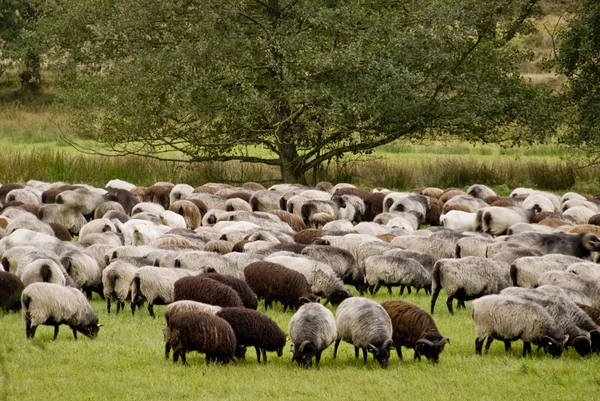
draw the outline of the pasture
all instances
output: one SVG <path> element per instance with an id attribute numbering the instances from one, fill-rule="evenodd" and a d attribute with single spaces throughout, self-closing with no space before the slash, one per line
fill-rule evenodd
<path id="1" fill-rule="evenodd" d="M 205 364 L 203 354 L 189 353 L 187 367 L 165 360 L 164 353 L 162 306 L 156 306 L 157 318 L 152 320 L 145 308 L 132 317 L 128 304 L 124 313 L 107 315 L 105 303 L 95 295 L 92 303 L 103 325 L 97 339 L 93 340 L 81 336 L 75 341 L 69 328 L 62 325 L 57 341 L 52 340 L 52 327 L 40 326 L 33 341 L 26 341 L 24 324 L 19 314 L 11 313 L 0 318 L 1 385 L 0 398 L 4 400 L 152 400 L 211 399 L 250 400 L 254 399 L 307 400 L 321 399 L 342 400 L 390 399 L 473 400 L 538 400 L 542 399 L 565 400 L 595 399 L 600 385 L 599 355 L 582 358 L 572 349 L 555 360 L 540 351 L 527 358 L 521 358 L 522 342 L 515 342 L 511 354 L 506 355 L 500 341 L 493 344 L 488 355 L 476 356 L 474 350 L 475 332 L 470 313 L 470 302 L 452 317 L 445 307 L 445 298 L 443 290 L 434 317 L 442 334 L 449 336 L 451 340 L 441 355 L 439 365 L 424 359 L 420 362 L 412 361 L 413 353 L 403 349 L 404 360 L 400 361 L 393 350 L 389 368 L 384 371 L 370 356 L 366 367 L 361 359 L 355 360 L 352 346 L 342 342 L 337 360 L 333 360 L 333 345 L 325 351 L 319 368 L 302 369 L 292 362 L 288 344 L 281 358 L 269 353 L 267 365 L 258 365 L 254 349 L 249 349 L 246 358 L 237 365 L 218 366 Z M 415 303 L 428 311 L 430 299 L 421 291 L 419 295 L 399 296 L 396 288 L 391 296 L 384 288 L 373 298 L 379 302 L 402 299 Z M 267 312 L 285 331 L 292 314 L 277 303 L 275 309 Z M 263 301 L 257 310 L 264 312 Z"/>

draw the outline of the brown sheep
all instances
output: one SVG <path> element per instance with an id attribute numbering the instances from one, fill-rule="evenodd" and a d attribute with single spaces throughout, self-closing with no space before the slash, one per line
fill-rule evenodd
<path id="1" fill-rule="evenodd" d="M 424 188 L 422 191 L 422 195 L 438 199 L 441 197 L 444 192 L 442 189 L 434 187 L 427 187 L 429 188 Z"/>
<path id="2" fill-rule="evenodd" d="M 324 231 L 322 229 L 310 228 L 309 229 L 305 229 L 296 233 L 293 238 L 296 243 L 308 245 L 312 244 L 312 243 L 315 238 L 319 238 L 324 235 Z"/>
<path id="3" fill-rule="evenodd" d="M 226 321 L 219 317 L 193 310 L 179 312 L 171 317 L 165 330 L 165 356 L 168 359 L 171 348 L 173 349 L 173 360 L 176 364 L 180 356 L 183 364 L 187 364 L 186 357 L 186 352 L 195 351 L 206 354 L 206 363 L 212 362 L 227 363 L 233 359 L 237 345 L 235 333 L 230 325 Z"/>
<path id="4" fill-rule="evenodd" d="M 227 193 L 224 197 L 229 200 L 232 199 L 239 199 L 243 200 L 247 203 L 249 204 L 252 194 L 251 192 L 243 191 L 234 191 L 236 192 Z"/>
<path id="5" fill-rule="evenodd" d="M 188 276 L 178 279 L 174 284 L 174 301 L 185 300 L 191 300 L 195 301 L 223 307 L 243 306 L 242 300 L 236 291 L 227 285 L 209 278 L 201 276 Z"/>
<path id="6" fill-rule="evenodd" d="M 459 204 L 454 204 L 456 205 L 444 206 L 443 210 L 443 214 L 445 214 L 453 210 L 466 212 L 469 213 L 474 213 L 475 211 L 470 207 L 465 205 Z"/>
<path id="7" fill-rule="evenodd" d="M 431 197 L 427 197 L 428 202 L 428 206 L 427 211 L 425 218 L 425 223 L 434 226 L 440 226 L 440 218 L 443 208 L 443 203 L 439 199 Z"/>
<path id="8" fill-rule="evenodd" d="M 204 246 L 204 251 L 213 252 L 223 255 L 229 253 L 233 251 L 234 244 L 224 240 L 213 240 L 208 242 Z"/>
<path id="9" fill-rule="evenodd" d="M 443 203 L 445 203 L 452 198 L 456 196 L 463 195 L 465 194 L 465 192 L 457 188 L 449 188 L 444 191 L 444 193 L 440 196 L 439 200 Z"/>
<path id="10" fill-rule="evenodd" d="M 268 213 L 275 215 L 282 221 L 288 224 L 295 232 L 299 232 L 306 229 L 306 225 L 300 216 L 294 214 L 284 210 L 278 210 L 276 209 L 268 211 Z"/>
<path id="11" fill-rule="evenodd" d="M 421 355 L 436 362 L 439 362 L 439 355 L 443 350 L 446 342 L 449 342 L 449 338 L 441 335 L 432 317 L 426 312 L 417 306 L 408 302 L 398 301 L 388 301 L 381 304 L 389 315 L 392 321 L 393 331 L 392 339 L 396 347 L 398 357 L 402 359 L 401 345 L 414 350 L 414 359 L 420 359 Z"/>
<path id="12" fill-rule="evenodd" d="M 248 285 L 244 280 L 240 279 L 230 276 L 217 273 L 207 273 L 201 276 L 217 281 L 230 287 L 237 292 L 241 299 L 244 307 L 251 309 L 257 309 L 258 301 L 257 296 Z"/>
<path id="13" fill-rule="evenodd" d="M 600 308 L 593 307 L 588 305 L 577 303 L 577 306 L 585 312 L 596 324 L 600 325 Z"/>
<path id="14" fill-rule="evenodd" d="M 491 206 L 498 207 L 514 207 L 515 205 L 516 204 L 512 201 L 507 199 L 499 199 L 492 203 Z"/>
<path id="15" fill-rule="evenodd" d="M 168 210 L 175 212 L 184 217 L 187 227 L 188 228 L 193 230 L 201 226 L 202 222 L 202 214 L 200 209 L 196 203 L 190 200 L 179 200 L 174 202 L 170 205 Z"/>
<path id="16" fill-rule="evenodd" d="M 539 212 L 541 213 L 536 213 L 533 217 L 531 223 L 536 224 L 547 218 L 554 219 L 560 219 L 561 217 L 560 213 L 550 212 Z"/>
<path id="17" fill-rule="evenodd" d="M 242 185 L 242 188 L 247 189 L 252 191 L 265 190 L 266 188 L 262 185 L 258 183 L 254 182 L 247 182 Z"/>
<path id="18" fill-rule="evenodd" d="M 548 218 L 544 218 L 546 219 L 541 220 L 538 224 L 550 227 L 555 228 L 566 225 L 571 225 L 571 223 L 565 221 L 560 219 Z"/>
<path id="19" fill-rule="evenodd" d="M 255 262 L 250 264 L 245 268 L 244 273 L 246 281 L 250 288 L 255 292 L 257 296 L 265 301 L 265 309 L 272 308 L 273 302 L 277 301 L 282 303 L 284 307 L 284 313 L 288 308 L 292 309 L 300 307 L 307 300 L 314 301 L 318 299 L 312 292 L 310 287 L 305 277 L 301 274 L 285 267 L 279 264 L 268 262 Z"/>
<path id="20" fill-rule="evenodd" d="M 588 232 L 590 232 L 596 235 L 596 236 L 600 236 L 600 227 L 595 225 L 589 224 L 579 224 L 581 225 L 576 225 L 569 229 L 567 232 L 573 234 L 578 234 Z"/>
<path id="21" fill-rule="evenodd" d="M 310 217 L 308 226 L 312 228 L 321 229 L 328 223 L 334 221 L 335 217 L 330 215 L 326 213 L 316 213 L 310 216 Z"/>
<path id="22" fill-rule="evenodd" d="M 0 309 L 6 313 L 12 310 L 18 310 L 21 306 L 21 294 L 24 288 L 23 282 L 16 276 L 11 273 L 0 270 Z"/>

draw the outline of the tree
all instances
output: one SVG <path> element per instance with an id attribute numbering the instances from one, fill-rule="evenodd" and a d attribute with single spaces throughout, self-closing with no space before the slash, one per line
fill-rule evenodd
<path id="1" fill-rule="evenodd" d="M 548 91 L 526 84 L 515 67 L 528 56 L 510 44 L 513 37 L 526 31 L 537 0 L 497 0 L 482 2 L 474 0 L 239 0 L 225 2 L 218 0 L 120 0 L 87 0 L 76 2 L 44 1 L 45 12 L 38 29 L 57 52 L 53 58 L 62 74 L 66 98 L 76 109 L 75 125 L 78 131 L 106 145 L 112 154 L 129 154 L 196 162 L 235 160 L 279 166 L 283 181 L 306 182 L 305 173 L 347 153 L 365 153 L 399 138 L 415 138 L 440 132 L 471 140 L 497 141 L 509 139 L 530 141 L 543 138 L 552 127 L 547 115 Z"/>
<path id="2" fill-rule="evenodd" d="M 573 16 L 568 22 L 567 28 L 560 37 L 560 44 L 555 62 L 559 72 L 564 73 L 568 78 L 569 86 L 563 98 L 567 127 L 562 139 L 566 144 L 584 150 L 598 162 L 600 157 L 600 3 L 593 0 L 582 0 L 579 9 L 574 11 Z"/>
<path id="3" fill-rule="evenodd" d="M 30 29 L 35 22 L 37 17 L 37 9 L 30 1 L 24 0 L 0 0 L 0 59 L 8 59 L 22 61 L 22 66 L 19 76 L 21 83 L 21 89 L 36 92 L 41 88 L 41 62 L 40 57 L 41 51 L 37 43 L 31 40 Z"/>

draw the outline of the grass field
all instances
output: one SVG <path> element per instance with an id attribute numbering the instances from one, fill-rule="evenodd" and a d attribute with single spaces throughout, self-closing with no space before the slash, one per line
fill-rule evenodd
<path id="1" fill-rule="evenodd" d="M 26 341 L 24 324 L 19 314 L 10 314 L 0 318 L 0 349 L 3 360 L 0 394 L 6 400 L 200 400 L 217 399 L 240 400 L 265 399 L 290 400 L 388 400 L 419 399 L 442 400 L 573 400 L 596 399 L 600 384 L 599 355 L 580 358 L 572 349 L 556 360 L 539 352 L 528 358 L 521 358 L 522 342 L 514 343 L 512 354 L 505 355 L 502 343 L 495 342 L 488 355 L 479 357 L 474 354 L 474 326 L 470 316 L 470 305 L 451 316 L 445 308 L 445 299 L 440 297 L 435 317 L 441 333 L 452 339 L 441 355 L 439 365 L 424 359 L 420 362 L 414 361 L 412 351 L 403 350 L 404 360 L 400 361 L 393 350 L 389 369 L 383 371 L 370 355 L 366 366 L 354 358 L 352 345 L 342 343 L 337 361 L 332 359 L 333 346 L 325 351 L 319 368 L 301 369 L 292 361 L 288 346 L 282 358 L 269 353 L 267 365 L 258 365 L 253 349 L 248 351 L 246 360 L 226 366 L 205 365 L 203 354 L 189 353 L 187 367 L 165 360 L 162 333 L 164 307 L 156 307 L 157 319 L 152 319 L 145 309 L 133 316 L 129 312 L 107 316 L 105 305 L 100 299 L 94 299 L 93 304 L 103 326 L 97 339 L 81 338 L 75 342 L 68 327 L 63 325 L 56 341 L 52 340 L 53 328 L 40 325 L 34 341 Z M 430 298 L 423 294 L 399 297 L 396 291 L 390 297 L 384 289 L 374 298 L 379 302 L 395 299 L 409 300 L 428 310 Z M 291 313 L 284 313 L 279 305 L 268 313 L 286 332 Z M 264 312 L 261 301 L 259 311 Z"/>

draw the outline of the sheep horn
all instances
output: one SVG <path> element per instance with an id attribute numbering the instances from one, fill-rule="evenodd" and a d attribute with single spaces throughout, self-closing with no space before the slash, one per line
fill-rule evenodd
<path id="1" fill-rule="evenodd" d="M 563 340 L 563 344 L 566 344 L 569 339 L 569 335 L 567 334 L 566 334 Z"/>
<path id="2" fill-rule="evenodd" d="M 378 351 L 377 347 L 376 347 L 372 344 L 369 343 L 368 346 L 368 348 L 374 352 L 377 352 Z"/>
<path id="3" fill-rule="evenodd" d="M 389 348 L 395 346 L 395 345 L 392 339 L 389 339 L 385 341 L 382 347 L 384 350 Z"/>
<path id="4" fill-rule="evenodd" d="M 415 344 L 416 346 L 420 344 L 425 344 L 433 347 L 434 345 L 430 340 L 424 339 L 418 339 Z"/>
<path id="5" fill-rule="evenodd" d="M 305 346 L 311 342 L 308 340 L 304 340 L 306 341 L 302 342 L 298 349 L 299 352 L 303 352 Z"/>
<path id="6" fill-rule="evenodd" d="M 572 339 L 571 343 L 573 343 L 573 344 L 583 339 L 587 340 L 589 343 L 590 339 L 585 335 L 580 335 Z"/>
<path id="7" fill-rule="evenodd" d="M 437 344 L 438 346 L 442 346 L 443 345 L 447 342 L 449 344 L 450 344 L 450 340 L 449 337 L 443 337 Z"/>

